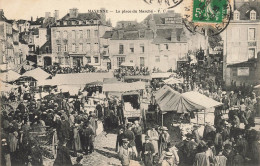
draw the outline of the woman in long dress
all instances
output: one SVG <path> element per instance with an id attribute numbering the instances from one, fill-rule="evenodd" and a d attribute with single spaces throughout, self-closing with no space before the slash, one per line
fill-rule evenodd
<path id="1" fill-rule="evenodd" d="M 82 150 L 81 142 L 79 133 L 79 129 L 78 126 L 80 125 L 76 124 L 75 125 L 73 128 L 73 137 L 74 135 L 73 139 L 74 137 L 73 144 L 73 148 L 75 152 Z"/>
<path id="2" fill-rule="evenodd" d="M 152 143 L 154 147 L 155 153 L 158 153 L 158 145 L 159 135 L 157 131 L 156 131 L 154 127 L 151 127 L 153 128 L 147 131 L 147 135 L 150 137 L 151 143 Z"/>

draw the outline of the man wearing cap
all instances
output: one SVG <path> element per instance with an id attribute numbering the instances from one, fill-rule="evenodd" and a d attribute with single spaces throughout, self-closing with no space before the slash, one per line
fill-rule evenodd
<path id="1" fill-rule="evenodd" d="M 159 151 L 161 155 L 162 151 L 164 151 L 167 147 L 167 143 L 170 142 L 170 136 L 168 132 L 168 128 L 164 126 L 162 128 L 162 133 L 160 135 L 160 142 L 161 140 L 160 145 L 160 151 Z"/>
<path id="2" fill-rule="evenodd" d="M 129 142 L 129 147 L 131 147 L 133 152 L 134 153 L 135 153 L 136 158 L 138 155 L 136 148 L 135 141 L 135 136 L 133 132 L 131 131 L 132 129 L 132 125 L 133 124 L 129 123 L 127 124 L 127 128 L 124 132 L 124 138 L 128 138 L 127 139 Z"/>
<path id="3" fill-rule="evenodd" d="M 143 145 L 143 159 L 145 166 L 152 166 L 153 164 L 153 157 L 155 154 L 154 147 L 152 143 L 150 142 L 150 138 L 149 136 L 145 136 L 145 143 Z"/>
<path id="4" fill-rule="evenodd" d="M 130 152 L 128 144 L 129 144 L 129 141 L 125 138 L 126 139 L 122 139 L 123 145 L 119 147 L 119 153 L 118 151 L 119 158 L 121 162 L 122 166 L 129 166 L 130 162 L 130 156 L 129 152 Z"/>
<path id="5" fill-rule="evenodd" d="M 132 129 L 133 132 L 135 136 L 135 142 L 138 154 L 140 154 L 140 153 L 142 150 L 142 128 L 139 124 L 139 121 L 136 120 L 134 123 L 135 123 Z"/>
<path id="6" fill-rule="evenodd" d="M 160 166 L 174 166 L 173 158 L 173 154 L 170 152 L 166 152 L 165 155 L 164 160 L 163 158 L 162 165 Z"/>

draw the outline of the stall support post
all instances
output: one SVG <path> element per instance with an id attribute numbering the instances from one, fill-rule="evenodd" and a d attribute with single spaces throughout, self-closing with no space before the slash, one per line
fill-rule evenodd
<path id="1" fill-rule="evenodd" d="M 197 113 L 197 125 L 198 123 L 198 111 Z"/>
<path id="2" fill-rule="evenodd" d="M 162 114 L 162 127 L 163 125 L 163 112 Z"/>
<path id="3" fill-rule="evenodd" d="M 205 124 L 205 119 L 206 113 L 204 108 L 204 110 L 204 126 Z"/>

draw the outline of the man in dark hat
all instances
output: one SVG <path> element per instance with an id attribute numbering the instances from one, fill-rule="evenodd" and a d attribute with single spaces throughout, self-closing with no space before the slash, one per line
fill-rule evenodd
<path id="1" fill-rule="evenodd" d="M 143 145 L 143 159 L 145 166 L 152 166 L 153 164 L 153 157 L 155 154 L 154 146 L 153 145 L 150 141 L 150 137 L 149 136 L 145 136 L 145 143 Z"/>
<path id="2" fill-rule="evenodd" d="M 69 153 L 69 149 L 66 146 L 67 142 L 65 140 L 64 142 L 60 142 L 62 143 L 58 146 L 57 155 L 57 156 L 54 162 L 53 166 L 72 166 L 72 163 L 71 158 Z"/>

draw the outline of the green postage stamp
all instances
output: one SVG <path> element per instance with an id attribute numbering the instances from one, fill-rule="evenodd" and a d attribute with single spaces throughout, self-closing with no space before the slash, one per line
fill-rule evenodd
<path id="1" fill-rule="evenodd" d="M 222 22 L 224 18 L 227 14 L 228 2 L 228 0 L 193 0 L 193 14 L 192 12 L 193 19 L 192 17 L 193 22 L 218 23 Z"/>

